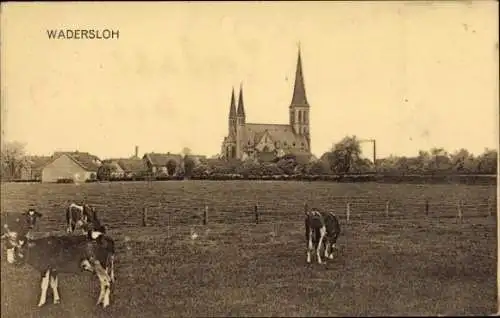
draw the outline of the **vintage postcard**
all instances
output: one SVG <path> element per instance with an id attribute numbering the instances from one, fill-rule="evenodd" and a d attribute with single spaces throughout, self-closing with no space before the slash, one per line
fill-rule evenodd
<path id="1" fill-rule="evenodd" d="M 8 2 L 1 5 L 1 317 L 84 317 L 333 316 L 490 315 L 498 312 L 498 193 L 499 95 L 498 2 L 492 1 L 410 1 L 180 2 L 74 2 L 48 3 Z"/>

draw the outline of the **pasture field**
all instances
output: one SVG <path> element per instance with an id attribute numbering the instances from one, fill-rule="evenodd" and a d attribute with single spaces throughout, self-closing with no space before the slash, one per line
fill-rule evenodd
<path id="1" fill-rule="evenodd" d="M 99 282 L 89 272 L 78 276 L 61 275 L 59 283 L 62 303 L 54 306 L 50 295 L 45 306 L 37 308 L 40 274 L 27 267 L 8 266 L 2 253 L 1 289 L 2 317 L 164 317 L 187 316 L 334 316 L 421 315 L 485 315 L 496 312 L 496 186 L 438 185 L 420 185 L 356 183 L 223 181 L 169 181 L 163 182 L 139 182 L 75 184 L 1 184 L 2 212 L 21 212 L 32 206 L 45 215 L 39 222 L 36 235 L 43 236 L 50 232 L 65 235 L 64 207 L 72 201 L 85 201 L 95 205 L 102 221 L 109 226 L 109 234 L 117 241 L 116 284 L 112 287 L 111 306 L 104 310 L 96 305 Z M 342 230 L 335 259 L 323 264 L 307 264 L 303 214 L 305 202 L 311 207 L 334 211 L 340 218 Z M 148 206 L 148 227 L 141 226 L 141 211 Z M 462 200 L 463 222 L 456 221 L 458 200 Z M 208 206 L 208 225 L 202 225 L 204 206 Z M 255 224 L 254 204 L 261 213 L 259 224 Z M 346 204 L 350 202 L 350 220 L 346 221 Z M 429 201 L 429 212 L 425 214 L 425 200 Z M 193 240 L 192 233 L 199 235 Z"/>

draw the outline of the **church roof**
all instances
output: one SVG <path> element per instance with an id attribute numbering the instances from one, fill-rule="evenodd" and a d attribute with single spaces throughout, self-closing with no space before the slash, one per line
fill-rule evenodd
<path id="1" fill-rule="evenodd" d="M 247 144 L 249 140 L 253 144 L 257 143 L 263 136 L 267 131 L 274 141 L 278 141 L 286 146 L 298 147 L 302 146 L 302 143 L 307 146 L 307 141 L 304 136 L 296 135 L 290 125 L 278 124 L 264 124 L 248 123 L 244 126 L 243 135 L 243 141 Z M 295 146 L 293 145 L 295 142 Z"/>
<path id="2" fill-rule="evenodd" d="M 301 53 L 299 47 L 298 56 L 296 70 L 294 90 L 292 99 L 290 107 L 294 106 L 305 106 L 309 107 L 306 95 L 304 79 L 302 70 Z"/>

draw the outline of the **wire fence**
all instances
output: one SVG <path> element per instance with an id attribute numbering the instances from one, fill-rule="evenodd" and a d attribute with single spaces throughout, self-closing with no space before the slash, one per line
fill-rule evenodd
<path id="1" fill-rule="evenodd" d="M 337 197 L 332 200 L 333 204 L 321 204 L 312 206 L 321 210 L 334 212 L 344 224 L 355 221 L 376 222 L 380 223 L 386 220 L 411 220 L 424 218 L 437 220 L 444 219 L 455 219 L 457 223 L 463 223 L 471 219 L 494 217 L 497 212 L 497 201 L 496 197 L 469 200 L 461 199 L 454 201 L 431 201 L 427 199 L 419 200 L 399 200 L 368 197 Z M 281 200 L 266 204 L 257 202 L 253 203 L 246 202 L 236 206 L 229 206 L 222 204 L 201 204 L 188 207 L 181 205 L 144 206 L 134 217 L 129 219 L 130 225 L 151 226 L 197 225 L 220 224 L 245 224 L 252 223 L 257 224 L 273 222 L 285 223 L 303 221 L 304 210 L 311 208 L 307 201 L 301 206 L 289 204 Z"/>

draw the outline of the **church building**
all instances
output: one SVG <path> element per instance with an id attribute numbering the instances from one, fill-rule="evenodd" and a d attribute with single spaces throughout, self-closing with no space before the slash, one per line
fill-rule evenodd
<path id="1" fill-rule="evenodd" d="M 289 154 L 296 155 L 310 155 L 311 146 L 309 117 L 310 107 L 307 100 L 304 80 L 302 68 L 301 53 L 299 47 L 296 69 L 294 88 L 292 98 L 289 107 L 289 124 L 281 124 L 253 123 L 247 122 L 244 104 L 243 90 L 240 85 L 240 89 L 237 107 L 236 106 L 234 88 L 233 89 L 230 102 L 228 135 L 224 139 L 222 144 L 221 155 L 224 159 L 236 159 L 240 160 L 270 158 L 282 157 Z"/>

